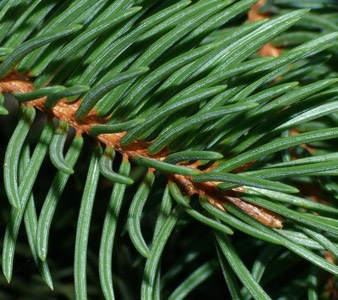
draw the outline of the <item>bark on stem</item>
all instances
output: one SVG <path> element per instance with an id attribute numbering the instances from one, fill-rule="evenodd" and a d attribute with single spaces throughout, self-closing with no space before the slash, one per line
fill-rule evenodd
<path id="1" fill-rule="evenodd" d="M 249 215 L 264 224 L 271 227 L 277 228 L 281 228 L 283 219 L 267 210 L 245 202 L 236 196 L 236 190 L 240 192 L 240 187 L 230 191 L 231 195 L 218 192 L 216 188 L 218 182 L 211 182 L 197 183 L 193 182 L 189 176 L 168 174 L 169 179 L 175 181 L 180 187 L 183 193 L 191 196 L 196 195 L 206 197 L 210 203 L 221 210 L 225 211 L 224 205 L 227 201 L 232 203 Z M 34 107 L 42 111 L 48 115 L 64 121 L 73 126 L 78 133 L 85 133 L 89 136 L 89 131 L 92 126 L 102 124 L 108 121 L 99 117 L 93 109 L 86 118 L 80 121 L 75 118 L 75 113 L 79 106 L 81 99 L 70 103 L 63 100 L 59 101 L 52 109 L 46 109 L 44 104 L 46 100 L 46 96 L 26 103 L 25 105 Z M 143 141 L 135 141 L 124 148 L 121 144 L 121 139 L 127 132 L 119 132 L 121 133 L 103 134 L 98 135 L 96 139 L 107 146 L 112 147 L 122 154 L 125 159 L 132 159 L 138 156 L 148 157 L 162 161 L 169 155 L 168 151 L 164 150 L 155 155 L 149 155 L 147 149 L 150 143 Z M 0 80 L 0 93 L 5 92 L 12 94 L 15 92 L 25 93 L 34 91 L 34 86 L 29 77 L 15 72 L 13 72 Z M 187 166 L 195 169 L 199 167 L 199 163 L 185 164 Z M 215 164 L 206 170 L 209 172 L 218 164 Z"/>

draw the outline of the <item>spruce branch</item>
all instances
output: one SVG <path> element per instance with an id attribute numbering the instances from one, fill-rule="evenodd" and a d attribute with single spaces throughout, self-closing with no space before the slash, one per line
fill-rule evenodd
<path id="1" fill-rule="evenodd" d="M 5 1 L 0 12 L 0 122 L 11 120 L 12 111 L 1 95 L 11 93 L 19 102 L 19 121 L 10 139 L 6 129 L 0 134 L 9 140 L 4 158 L 4 193 L 9 200 L 8 219 L 3 243 L 2 268 L 7 281 L 15 281 L 14 252 L 22 249 L 19 232 L 21 224 L 25 226 L 30 251 L 44 282 L 57 293 L 65 285 L 49 271 L 48 262 L 53 262 L 55 237 L 54 232 L 67 226 L 67 234 L 61 235 L 68 252 L 75 239 L 73 290 L 77 299 L 98 298 L 101 292 L 95 287 L 96 281 L 106 299 L 139 297 L 143 299 L 180 298 L 203 291 L 203 282 L 208 280 L 218 292 L 223 286 L 213 283 L 213 278 L 223 273 L 230 295 L 235 299 L 305 298 L 318 298 L 325 294 L 334 295 L 333 284 L 338 273 L 336 264 L 338 239 L 337 181 L 338 167 L 335 146 L 338 137 L 337 96 L 337 49 L 338 28 L 336 14 L 327 8 L 338 8 L 333 0 L 311 1 L 201 0 L 193 1 L 127 0 L 105 1 L 76 0 L 49 4 L 39 1 Z M 134 292 L 132 278 L 139 282 L 140 291 Z M 21 17 L 15 20 L 10 16 L 15 8 Z M 70 193 L 73 201 L 62 201 Z M 213 289 L 208 289 L 207 297 L 211 296 Z M 81 210 L 76 210 L 77 198 Z M 73 192 L 83 195 L 74 198 Z"/>

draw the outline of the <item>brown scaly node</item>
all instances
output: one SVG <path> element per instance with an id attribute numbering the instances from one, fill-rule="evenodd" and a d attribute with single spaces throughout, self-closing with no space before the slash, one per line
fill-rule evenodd
<path id="1" fill-rule="evenodd" d="M 94 110 L 90 111 L 88 115 L 82 120 L 78 120 L 75 118 L 75 114 L 82 101 L 78 100 L 70 103 L 65 101 L 65 99 L 60 100 L 52 109 L 47 109 L 45 106 L 46 96 L 38 99 L 33 100 L 26 103 L 27 106 L 32 106 L 44 112 L 48 115 L 65 121 L 72 126 L 79 132 L 85 133 L 89 135 L 89 130 L 94 126 L 103 124 L 107 122 L 107 119 L 100 118 Z M 121 146 L 121 139 L 127 132 L 119 132 L 121 133 L 105 134 L 101 134 L 97 136 L 98 140 L 107 146 L 113 147 L 118 151 L 127 154 L 130 159 L 140 155 L 146 157 L 154 158 L 163 161 L 168 154 L 167 150 L 164 150 L 157 154 L 152 156 L 147 153 L 147 148 L 150 143 L 143 141 L 136 141 L 125 147 Z M 25 93 L 34 91 L 34 86 L 29 77 L 25 75 L 13 72 L 0 80 L 0 93 L 3 92 L 11 93 L 18 92 Z"/>
<path id="2" fill-rule="evenodd" d="M 279 229 L 283 227 L 283 222 L 284 220 L 281 216 L 277 215 L 270 211 L 261 207 L 248 203 L 240 199 L 237 194 L 245 191 L 242 187 L 234 188 L 226 192 L 221 192 L 217 190 L 217 186 L 221 182 L 206 182 L 198 183 L 194 182 L 187 176 L 179 175 L 175 174 L 168 177 L 173 181 L 177 182 L 181 189 L 181 190 L 185 191 L 185 194 L 190 196 L 197 195 L 200 197 L 203 197 L 207 199 L 209 203 L 221 210 L 226 212 L 226 204 L 229 203 L 233 204 L 247 214 L 261 223 L 270 227 Z"/>
<path id="3" fill-rule="evenodd" d="M 225 203 L 230 202 L 252 217 L 269 227 L 282 228 L 282 218 L 267 210 L 245 202 L 236 196 L 236 192 L 242 192 L 241 188 L 236 188 L 229 192 L 232 194 L 227 194 L 219 192 L 216 187 L 219 182 L 210 182 L 196 183 L 188 176 L 168 174 L 169 179 L 177 183 L 180 187 L 183 193 L 191 196 L 196 195 L 205 197 L 212 205 L 225 212 Z M 60 100 L 51 110 L 45 107 L 46 96 L 26 103 L 25 105 L 33 107 L 42 111 L 51 117 L 55 117 L 66 122 L 76 129 L 77 134 L 85 133 L 89 135 L 89 132 L 92 126 L 103 124 L 108 120 L 100 118 L 93 109 L 82 121 L 75 118 L 75 113 L 80 105 L 81 101 L 77 100 L 71 103 L 65 101 L 65 99 Z M 166 149 L 155 155 L 148 155 L 147 148 L 151 142 L 140 141 L 136 141 L 125 147 L 121 145 L 121 139 L 127 132 L 119 132 L 121 133 L 103 134 L 98 135 L 96 139 L 107 146 L 112 147 L 122 154 L 124 160 L 132 159 L 138 156 L 148 157 L 162 161 L 170 154 Z M 0 92 L 12 93 L 17 92 L 25 93 L 34 91 L 34 86 L 29 77 L 25 75 L 12 72 L 0 80 Z M 199 161 L 189 164 L 184 165 L 196 169 L 200 167 Z M 215 163 L 202 172 L 210 172 L 218 165 Z M 155 170 L 149 169 L 150 173 Z"/>

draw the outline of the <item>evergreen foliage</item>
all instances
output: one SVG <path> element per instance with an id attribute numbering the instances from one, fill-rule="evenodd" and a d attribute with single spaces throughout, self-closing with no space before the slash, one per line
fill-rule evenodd
<path id="1" fill-rule="evenodd" d="M 338 256 L 338 153 L 338 3 L 334 0 L 267 0 L 259 9 L 263 19 L 248 23 L 246 14 L 258 0 L 95 0 L 42 1 L 2 0 L 0 4 L 0 161 L 3 166 L 0 192 L 1 200 L 2 258 L 1 299 L 216 299 L 333 299 L 337 296 Z M 262 57 L 258 52 L 267 42 L 270 49 L 281 49 L 280 56 Z"/>

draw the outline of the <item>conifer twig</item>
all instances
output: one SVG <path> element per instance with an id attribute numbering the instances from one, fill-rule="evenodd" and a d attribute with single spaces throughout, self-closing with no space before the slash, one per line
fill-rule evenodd
<path id="1" fill-rule="evenodd" d="M 225 211 L 224 206 L 226 202 L 230 202 L 252 217 L 264 224 L 270 227 L 277 228 L 282 228 L 282 218 L 267 210 L 245 202 L 236 196 L 236 192 L 240 192 L 242 188 L 235 188 L 225 193 L 218 192 L 216 187 L 219 182 L 206 182 L 196 183 L 192 181 L 190 176 L 181 175 L 176 174 L 167 176 L 179 185 L 183 193 L 192 196 L 192 195 L 205 196 L 210 203 L 221 210 Z M 32 106 L 49 115 L 65 121 L 72 126 L 76 130 L 78 134 L 84 133 L 88 135 L 91 128 L 96 125 L 106 123 L 108 119 L 103 119 L 99 117 L 93 109 L 86 117 L 81 120 L 75 119 L 75 114 L 81 102 L 80 99 L 70 103 L 63 99 L 58 102 L 53 108 L 47 109 L 45 106 L 46 96 L 26 103 L 27 106 Z M 100 134 L 95 138 L 109 147 L 112 147 L 122 154 L 124 158 L 133 159 L 140 156 L 155 159 L 162 162 L 170 153 L 165 149 L 154 155 L 150 155 L 147 151 L 147 147 L 152 143 L 138 140 L 127 146 L 122 146 L 121 141 L 126 132 L 118 132 L 120 133 Z M 16 72 L 12 72 L 0 80 L 0 92 L 5 92 L 13 94 L 15 92 L 25 93 L 34 91 L 34 86 L 29 77 Z M 200 166 L 197 162 L 190 164 L 184 164 L 184 166 L 196 169 Z M 209 172 L 218 165 L 214 164 L 203 172 Z"/>

